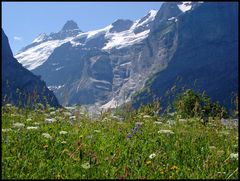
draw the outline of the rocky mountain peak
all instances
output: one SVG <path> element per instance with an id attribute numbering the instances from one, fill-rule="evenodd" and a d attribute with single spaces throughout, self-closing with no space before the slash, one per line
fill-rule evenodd
<path id="1" fill-rule="evenodd" d="M 112 24 L 113 27 L 110 29 L 111 34 L 113 32 L 119 32 L 124 31 L 130 29 L 130 28 L 133 24 L 133 21 L 126 19 L 118 19 L 113 23 Z"/>
<path id="2" fill-rule="evenodd" d="M 74 30 L 79 29 L 79 28 L 76 22 L 72 20 L 68 20 L 64 25 L 61 31 L 63 31 Z"/>
<path id="3" fill-rule="evenodd" d="M 44 33 L 42 33 L 38 35 L 37 38 L 36 37 L 33 41 L 33 43 L 35 43 L 41 42 L 47 39 L 49 37 Z"/>
<path id="4" fill-rule="evenodd" d="M 150 10 L 147 14 L 146 16 L 145 16 L 138 22 L 139 24 L 146 21 L 147 20 L 153 20 L 154 19 L 156 14 L 157 14 L 157 10 Z"/>
<path id="5" fill-rule="evenodd" d="M 2 28 L 2 56 L 3 54 L 7 57 L 12 57 L 13 55 L 13 54 L 10 47 L 7 36 L 6 35 L 4 31 L 3 30 Z"/>
<path id="6" fill-rule="evenodd" d="M 31 71 L 40 76 L 47 82 L 47 86 L 53 90 L 63 105 L 73 105 L 79 103 L 83 105 L 100 107 L 104 108 L 122 104 L 128 101 L 137 99 L 131 97 L 144 86 L 151 88 L 158 97 L 161 97 L 176 80 L 178 74 L 185 78 L 185 82 L 188 86 L 196 80 L 200 82 L 201 90 L 205 90 L 217 100 L 224 100 L 228 93 L 236 90 L 235 75 L 229 76 L 225 76 L 231 72 L 237 73 L 236 67 L 237 47 L 236 35 L 237 17 L 235 13 L 238 6 L 225 3 L 175 2 L 163 3 L 159 11 L 153 10 L 149 11 L 144 17 L 133 22 L 130 20 L 119 19 L 104 28 L 86 32 L 82 32 L 78 29 L 71 30 L 54 33 L 49 36 L 49 41 L 44 44 L 35 44 L 33 49 L 27 50 L 16 56 L 21 63 L 26 67 L 31 64 Z M 151 100 L 147 92 L 142 96 L 140 95 L 141 100 L 136 102 L 136 106 Z M 155 77 L 158 78 L 154 83 L 150 80 L 148 85 L 147 82 L 149 76 L 159 72 Z M 232 83 L 227 86 L 222 86 L 221 81 Z M 67 94 L 70 96 L 67 99 L 63 96 Z M 216 89 L 222 91 L 216 94 Z M 225 65 L 229 66 L 228 72 Z M 218 84 L 214 83 L 217 81 L 221 82 Z"/>

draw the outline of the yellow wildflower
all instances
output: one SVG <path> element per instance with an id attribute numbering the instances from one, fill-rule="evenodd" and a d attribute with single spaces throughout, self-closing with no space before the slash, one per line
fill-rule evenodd
<path id="1" fill-rule="evenodd" d="M 57 174 L 56 177 L 56 179 L 62 179 L 61 175 L 59 174 Z"/>
<path id="2" fill-rule="evenodd" d="M 171 170 L 177 170 L 179 168 L 177 166 L 173 165 L 171 168 Z"/>
<path id="3" fill-rule="evenodd" d="M 147 166 L 148 165 L 152 163 L 152 161 L 148 160 L 150 161 L 146 161 Z"/>
<path id="4" fill-rule="evenodd" d="M 48 146 L 49 145 L 44 145 L 43 148 L 47 150 Z"/>
<path id="5" fill-rule="evenodd" d="M 161 169 L 160 172 L 160 174 L 164 174 L 164 170 Z"/>

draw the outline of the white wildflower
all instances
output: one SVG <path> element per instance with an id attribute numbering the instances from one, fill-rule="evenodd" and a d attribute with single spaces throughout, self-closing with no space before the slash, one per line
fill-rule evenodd
<path id="1" fill-rule="evenodd" d="M 64 144 L 68 143 L 65 141 L 60 142 L 63 144 Z"/>
<path id="2" fill-rule="evenodd" d="M 40 123 L 36 122 L 32 123 L 35 125 L 40 125 Z"/>
<path id="3" fill-rule="evenodd" d="M 188 120 L 184 119 L 179 119 L 179 122 L 186 122 Z"/>
<path id="4" fill-rule="evenodd" d="M 51 117 L 52 116 L 56 114 L 56 113 L 57 112 L 53 111 L 51 112 L 50 113 Z"/>
<path id="5" fill-rule="evenodd" d="M 116 123 L 121 125 L 122 124 L 124 123 L 122 122 L 116 122 Z"/>
<path id="6" fill-rule="evenodd" d="M 6 129 L 2 129 L 2 132 L 7 132 L 13 130 L 10 128 Z"/>
<path id="7" fill-rule="evenodd" d="M 109 121 L 111 120 L 105 117 L 102 121 L 102 122 Z"/>
<path id="8" fill-rule="evenodd" d="M 13 126 L 15 128 L 20 128 L 25 126 L 25 124 L 21 123 L 14 123 Z"/>
<path id="9" fill-rule="evenodd" d="M 67 131 L 59 131 L 61 132 L 59 133 L 64 135 L 68 133 Z"/>
<path id="10" fill-rule="evenodd" d="M 219 174 L 226 174 L 226 172 L 216 172 Z"/>
<path id="11" fill-rule="evenodd" d="M 171 130 L 159 130 L 158 133 L 159 133 L 162 134 L 160 133 L 169 134 L 173 134 L 175 133 Z"/>
<path id="12" fill-rule="evenodd" d="M 228 135 L 231 134 L 227 131 L 220 131 L 219 134 L 224 135 Z"/>
<path id="13" fill-rule="evenodd" d="M 110 117 L 113 119 L 115 119 L 119 121 L 123 121 L 124 118 L 113 115 Z"/>
<path id="14" fill-rule="evenodd" d="M 209 149 L 212 150 L 216 149 L 216 147 L 214 146 L 209 146 Z"/>
<path id="15" fill-rule="evenodd" d="M 71 116 L 71 113 L 69 112 L 64 112 L 63 114 L 66 116 Z"/>
<path id="16" fill-rule="evenodd" d="M 49 118 L 45 119 L 46 124 L 47 123 L 51 123 L 56 122 L 56 119 L 52 118 Z"/>
<path id="17" fill-rule="evenodd" d="M 84 116 L 88 113 L 83 112 L 78 113 L 82 116 Z"/>
<path id="18" fill-rule="evenodd" d="M 143 122 L 135 122 L 135 125 L 143 125 Z"/>
<path id="19" fill-rule="evenodd" d="M 175 124 L 175 121 L 173 120 L 169 120 L 168 119 L 167 124 L 171 125 Z"/>
<path id="20" fill-rule="evenodd" d="M 91 138 L 94 136 L 90 135 L 85 136 L 89 139 L 93 139 Z"/>
<path id="21" fill-rule="evenodd" d="M 150 118 L 152 117 L 148 115 L 144 115 L 143 118 Z"/>
<path id="22" fill-rule="evenodd" d="M 32 121 L 32 118 L 29 118 L 25 121 L 30 122 Z"/>
<path id="23" fill-rule="evenodd" d="M 151 159 L 152 159 L 157 156 L 156 155 L 155 153 L 152 154 L 148 157 Z"/>
<path id="24" fill-rule="evenodd" d="M 231 153 L 230 156 L 231 159 L 235 159 L 238 160 L 238 153 Z"/>
<path id="25" fill-rule="evenodd" d="M 90 166 L 89 162 L 86 162 L 80 166 L 85 169 L 89 169 L 90 167 Z"/>
<path id="26" fill-rule="evenodd" d="M 36 129 L 38 129 L 40 127 L 35 126 L 37 127 L 31 126 L 30 126 L 26 128 L 29 130 Z"/>
<path id="27" fill-rule="evenodd" d="M 163 122 L 159 121 L 155 121 L 154 124 L 163 124 Z"/>
<path id="28" fill-rule="evenodd" d="M 54 107 L 50 107 L 49 110 L 51 111 L 55 111 L 55 108 Z"/>
<path id="29" fill-rule="evenodd" d="M 76 116 L 70 116 L 70 119 L 74 120 L 73 119 L 75 120 L 76 118 Z"/>
<path id="30" fill-rule="evenodd" d="M 43 136 L 46 138 L 52 139 L 52 135 L 51 137 L 48 133 L 42 133 L 42 137 Z"/>
<path id="31" fill-rule="evenodd" d="M 175 114 L 175 112 L 170 112 L 172 113 L 167 113 L 167 115 L 172 116 L 176 115 Z"/>

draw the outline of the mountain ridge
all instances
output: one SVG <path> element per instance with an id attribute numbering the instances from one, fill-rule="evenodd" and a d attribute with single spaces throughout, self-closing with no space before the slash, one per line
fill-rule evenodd
<path id="1" fill-rule="evenodd" d="M 155 88 L 163 83 L 152 81 L 153 85 L 148 86 L 148 78 L 155 73 L 160 72 L 168 79 L 171 73 L 167 74 L 163 72 L 171 72 L 176 73 L 179 68 L 175 66 L 173 71 L 171 67 L 178 54 L 184 58 L 185 53 L 178 53 L 186 51 L 190 55 L 187 51 L 191 49 L 195 55 L 197 51 L 204 52 L 215 60 L 210 51 L 204 49 L 198 50 L 197 46 L 209 47 L 213 48 L 219 46 L 224 41 L 228 42 L 228 35 L 231 39 L 236 33 L 225 31 L 226 22 L 222 18 L 227 17 L 224 9 L 223 17 L 220 11 L 229 6 L 237 6 L 232 4 L 222 3 L 182 2 L 169 2 L 162 5 L 159 11 L 152 10 L 142 18 L 133 22 L 130 20 L 117 20 L 104 28 L 92 31 L 82 32 L 66 40 L 52 40 L 44 44 L 56 41 L 56 47 L 43 59 L 37 59 L 40 63 L 34 67 L 32 65 L 36 64 L 32 58 L 31 62 L 25 56 L 17 55 L 21 63 L 25 57 L 28 61 L 25 65 L 32 66 L 31 71 L 38 75 L 41 75 L 57 96 L 61 103 L 68 105 L 77 104 L 81 104 L 100 108 L 115 107 L 135 99 L 134 94 L 137 91 L 147 86 L 161 93 L 156 95 L 162 97 L 162 92 L 166 87 L 160 91 Z M 221 68 L 223 64 L 216 63 L 221 69 L 221 73 L 225 75 L 227 71 Z M 197 72 L 208 71 L 204 69 L 196 69 L 195 77 L 198 77 Z M 145 103 L 151 99 L 148 95 L 146 100 L 139 98 Z M 195 12 L 199 12 L 199 18 L 195 16 L 191 17 Z M 228 17 L 228 21 L 235 24 L 235 20 Z M 236 57 L 234 53 L 232 59 L 234 66 Z M 184 65 L 178 64 L 182 70 L 185 70 Z M 213 83 L 209 88 L 219 87 Z M 221 47 L 223 52 L 230 51 L 225 48 Z M 235 82 L 235 77 L 230 77 L 231 81 Z M 200 26 L 201 30 L 197 30 L 198 22 Z M 166 85 L 170 86 L 168 84 L 174 80 L 169 80 Z M 232 87 L 231 90 L 236 90 L 238 87 Z M 197 58 L 191 55 L 192 59 L 196 60 Z M 229 92 L 225 89 L 222 94 Z M 192 67 L 187 66 L 191 72 Z M 236 73 L 235 69 L 229 68 Z M 209 19 L 212 23 L 205 21 Z M 134 105 L 139 106 L 140 102 Z M 226 34 L 222 38 L 221 34 Z M 198 35 L 202 33 L 201 37 Z"/>
<path id="2" fill-rule="evenodd" d="M 44 81 L 42 81 L 39 77 L 34 75 L 33 73 L 26 69 L 22 67 L 22 65 L 14 58 L 9 44 L 8 39 L 5 33 L 2 28 L 2 104 L 6 104 L 9 103 L 17 106 L 24 107 L 33 107 L 37 106 L 36 103 L 40 103 L 45 106 L 48 104 L 53 107 L 61 107 L 57 100 L 52 91 L 49 91 Z"/>

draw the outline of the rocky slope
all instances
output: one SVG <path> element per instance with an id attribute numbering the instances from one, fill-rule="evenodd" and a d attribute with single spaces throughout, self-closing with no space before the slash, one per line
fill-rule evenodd
<path id="1" fill-rule="evenodd" d="M 44 82 L 40 78 L 36 76 L 31 72 L 23 67 L 13 56 L 11 49 L 9 45 L 8 39 L 3 30 L 2 31 L 2 104 L 10 103 L 14 105 L 21 106 L 36 106 L 36 103 L 41 103 L 46 106 L 46 102 L 51 106 L 56 107 L 60 107 L 58 102 L 52 91 L 49 90 Z"/>
<path id="2" fill-rule="evenodd" d="M 155 74 L 151 78 L 146 84 L 142 92 L 133 98 L 135 107 L 138 107 L 142 103 L 147 103 L 152 101 L 154 97 L 162 97 L 162 106 L 166 105 L 167 101 L 165 93 L 172 88 L 175 83 L 177 87 L 177 92 L 181 92 L 180 88 L 190 88 L 201 92 L 205 91 L 214 101 L 218 101 L 229 109 L 234 107 L 231 100 L 238 91 L 238 14 L 237 16 L 238 8 L 237 3 L 216 3 L 211 2 L 207 3 L 204 3 L 193 11 L 178 16 L 177 28 L 172 37 L 177 37 L 177 46 L 175 52 L 170 61 L 166 69 Z M 152 36 L 158 36 L 157 32 L 153 32 Z M 156 19 L 156 22 L 160 22 L 161 20 Z"/>
<path id="3" fill-rule="evenodd" d="M 60 102 L 65 105 L 79 104 L 104 108 L 115 107 L 131 100 L 135 101 L 133 106 L 137 107 L 142 103 L 146 103 L 152 100 L 151 92 L 158 97 L 162 97 L 166 91 L 174 84 L 178 75 L 182 80 L 181 86 L 186 85 L 190 88 L 194 88 L 192 84 L 197 78 L 197 88 L 206 91 L 213 99 L 220 100 L 224 104 L 229 105 L 226 101 L 229 97 L 230 92 L 236 92 L 238 88 L 237 83 L 237 52 L 238 44 L 237 24 L 236 3 L 169 2 L 162 5 L 159 11 L 152 10 L 144 17 L 136 21 L 119 19 L 110 25 L 102 29 L 83 33 L 73 21 L 69 21 L 60 32 L 41 36 L 15 56 L 24 66 L 45 80 L 49 88 L 54 91 Z M 137 96 L 131 97 L 144 86 L 146 88 Z"/>
<path id="4" fill-rule="evenodd" d="M 157 11 L 151 10 L 146 16 L 141 19 L 134 22 L 130 20 L 124 20 L 120 19 L 108 26 L 102 29 L 83 33 L 79 31 L 77 36 L 71 34 L 63 39 L 54 39 L 51 34 L 36 39 L 39 41 L 34 40 L 32 44 L 26 47 L 19 53 L 15 57 L 27 68 L 36 74 L 41 76 L 46 82 L 49 88 L 53 90 L 60 101 L 65 105 L 69 105 L 78 103 L 88 105 L 104 105 L 110 101 L 110 107 L 115 105 L 115 103 L 123 103 L 125 98 L 129 99 L 132 92 L 142 86 L 145 77 L 138 73 L 144 73 L 141 66 L 139 61 L 143 61 L 142 49 L 144 45 L 143 41 L 148 35 L 152 26 Z M 68 29 L 69 33 L 74 29 Z M 140 81 L 135 82 L 136 78 Z M 126 93 L 126 86 L 128 89 Z"/>

